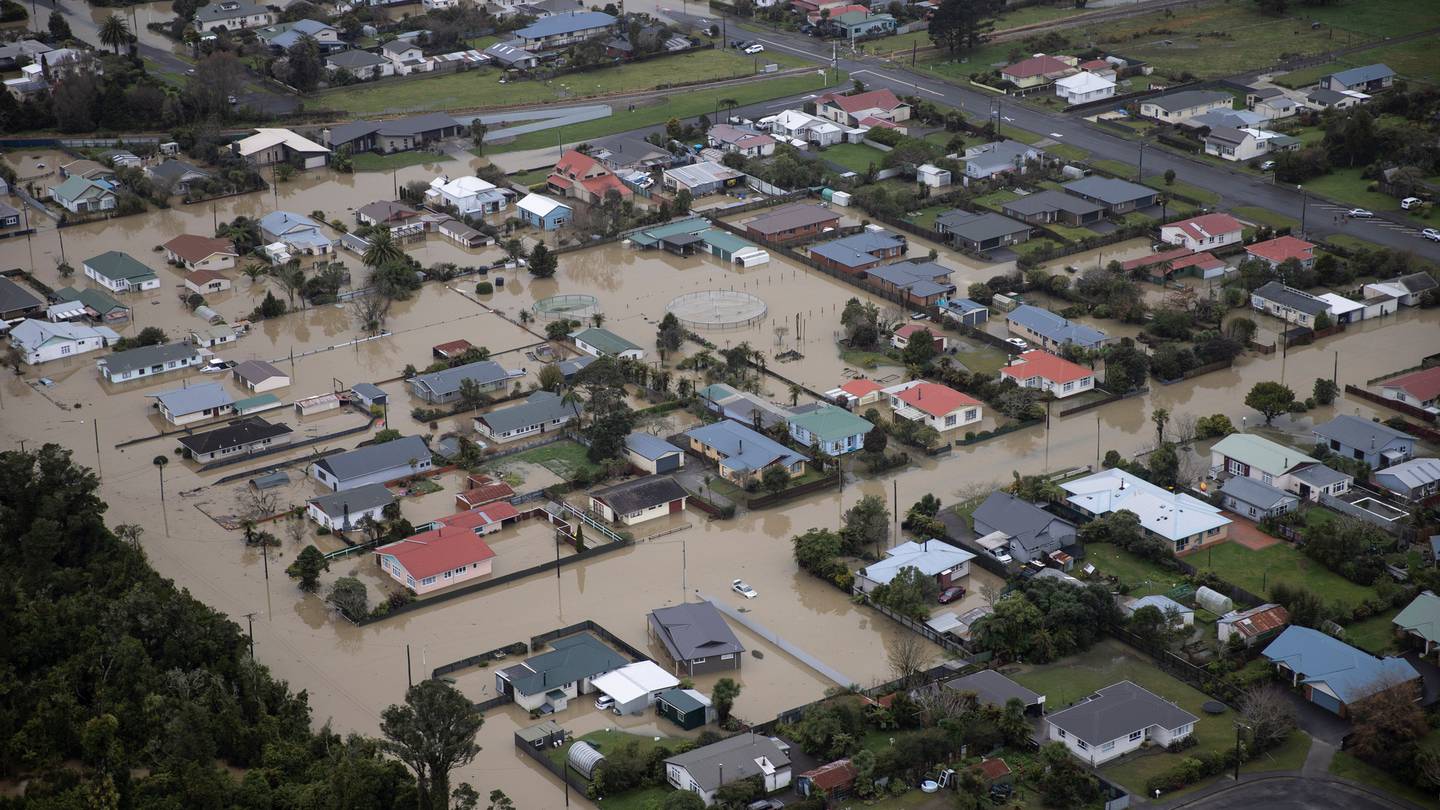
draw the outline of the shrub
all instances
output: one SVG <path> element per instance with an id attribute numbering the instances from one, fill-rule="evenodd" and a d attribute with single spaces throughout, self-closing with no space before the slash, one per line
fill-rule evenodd
<path id="1" fill-rule="evenodd" d="M 488 295 L 493 294 L 494 290 L 493 284 L 487 281 L 484 281 L 477 283 L 475 290 L 477 295 Z"/>

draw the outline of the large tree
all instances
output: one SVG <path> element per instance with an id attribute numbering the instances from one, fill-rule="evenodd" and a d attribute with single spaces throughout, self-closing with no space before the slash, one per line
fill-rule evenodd
<path id="1" fill-rule="evenodd" d="M 734 702 L 741 693 L 741 686 L 731 678 L 725 677 L 717 681 L 712 691 L 712 701 L 716 709 L 718 720 L 722 725 L 728 721 Z"/>
<path id="2" fill-rule="evenodd" d="M 376 228 L 367 238 L 369 243 L 363 254 L 362 260 L 365 265 L 373 269 L 389 263 L 404 259 L 404 254 L 399 244 L 395 242 L 389 228 Z"/>
<path id="3" fill-rule="evenodd" d="M 100 25 L 98 35 L 102 44 L 110 46 L 117 55 L 121 46 L 130 43 L 131 35 L 128 25 L 120 15 L 111 13 Z"/>
<path id="4" fill-rule="evenodd" d="M 868 547 L 875 546 L 889 537 L 891 517 L 882 497 L 875 495 L 866 495 L 845 512 L 840 535 L 846 554 L 857 555 Z"/>
<path id="5" fill-rule="evenodd" d="M 474 740 L 483 723 L 483 718 L 466 696 L 444 681 L 429 679 L 413 686 L 407 692 L 404 704 L 391 705 L 382 712 L 381 730 L 384 737 L 383 748 L 403 762 L 417 777 L 420 810 L 447 810 L 449 797 L 449 779 L 451 771 L 472 761 L 481 748 Z"/>
<path id="6" fill-rule="evenodd" d="M 959 55 L 964 50 L 972 49 L 985 42 L 994 25 L 994 16 L 1002 4 L 998 0 L 943 0 L 931 18 L 928 30 L 929 37 L 937 47 L 948 52 L 952 58 Z"/>
<path id="7" fill-rule="evenodd" d="M 1295 394 L 1290 388 L 1278 382 L 1264 381 L 1255 384 L 1244 399 L 1244 404 L 1262 414 L 1266 425 L 1270 425 L 1274 417 L 1287 412 L 1290 406 L 1295 400 Z"/>

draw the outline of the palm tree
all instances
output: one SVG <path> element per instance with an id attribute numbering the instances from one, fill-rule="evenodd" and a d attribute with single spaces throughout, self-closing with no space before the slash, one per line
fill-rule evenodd
<path id="1" fill-rule="evenodd" d="M 789 392 L 792 402 L 792 407 L 797 405 L 799 396 L 804 392 L 798 384 L 791 384 L 789 388 Z"/>
<path id="2" fill-rule="evenodd" d="M 592 325 L 597 328 L 601 327 L 605 321 L 605 315 L 600 312 L 596 312 L 591 317 Z"/>
<path id="3" fill-rule="evenodd" d="M 116 14 L 111 14 L 101 25 L 99 31 L 99 38 L 102 44 L 110 46 L 118 56 L 120 46 L 127 44 L 131 38 L 130 30 L 122 17 Z"/>
<path id="4" fill-rule="evenodd" d="M 369 245 L 363 255 L 363 262 L 367 267 L 375 268 L 403 258 L 403 252 L 393 240 L 389 229 L 378 229 L 369 236 Z"/>
<path id="5" fill-rule="evenodd" d="M 242 269 L 242 273 L 248 278 L 252 286 L 259 278 L 268 272 L 268 268 L 260 264 L 252 263 L 247 265 Z"/>
<path id="6" fill-rule="evenodd" d="M 576 415 L 577 420 L 583 428 L 583 415 L 581 412 L 581 405 L 584 401 L 582 397 L 576 388 L 572 386 L 563 393 L 560 401 L 564 405 L 570 406 Z"/>

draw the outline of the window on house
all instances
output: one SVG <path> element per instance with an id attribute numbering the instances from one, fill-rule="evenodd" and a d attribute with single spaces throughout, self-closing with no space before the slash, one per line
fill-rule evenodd
<path id="1" fill-rule="evenodd" d="M 1109 751 L 1114 749 L 1115 745 L 1115 741 L 1110 741 L 1105 743 L 1101 747 L 1101 751 Z"/>
<path id="2" fill-rule="evenodd" d="M 1273 476 L 1268 473 L 1262 473 L 1262 479 L 1264 483 L 1269 484 L 1273 483 Z"/>
<path id="3" fill-rule="evenodd" d="M 423 579 L 421 582 L 422 585 L 433 585 L 437 580 L 436 576 L 431 576 Z"/>
<path id="4" fill-rule="evenodd" d="M 957 417 L 953 414 L 948 414 L 945 419 L 945 423 L 947 427 L 955 425 L 957 421 Z"/>
<path id="5" fill-rule="evenodd" d="M 1065 392 L 1071 391 L 1074 387 L 1074 382 L 1065 382 L 1062 387 L 1062 391 L 1067 391 Z"/>
<path id="6" fill-rule="evenodd" d="M 1138 730 L 1130 733 L 1128 739 L 1133 742 L 1139 740 L 1143 735 L 1143 730 Z"/>
<path id="7" fill-rule="evenodd" d="M 1059 737 L 1063 739 L 1067 737 L 1067 732 L 1066 734 L 1065 730 L 1057 728 L 1056 729 Z"/>
<path id="8" fill-rule="evenodd" d="M 1089 744 L 1083 740 L 1077 739 L 1077 744 L 1081 750 L 1089 750 Z"/>

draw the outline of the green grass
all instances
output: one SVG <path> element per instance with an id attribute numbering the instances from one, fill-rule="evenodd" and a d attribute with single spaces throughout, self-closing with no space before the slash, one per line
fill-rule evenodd
<path id="1" fill-rule="evenodd" d="M 640 91 L 662 86 L 681 77 L 686 81 L 706 81 L 753 75 L 753 60 L 721 48 L 567 75 L 548 81 L 516 81 L 499 84 L 500 71 L 487 69 L 353 86 L 316 95 L 314 105 L 343 110 L 355 115 L 395 112 L 485 108 L 572 100 L 624 92 Z M 778 62 L 787 67 L 798 63 L 798 57 L 767 54 L 767 62 Z"/>
<path id="2" fill-rule="evenodd" d="M 846 363 L 855 367 L 870 370 L 883 365 L 899 366 L 904 365 L 881 352 L 854 350 L 844 350 L 840 354 L 842 360 Z"/>
<path id="3" fill-rule="evenodd" d="M 1068 144 L 1059 143 L 1044 147 L 1045 151 L 1055 156 L 1067 161 L 1084 161 L 1088 159 L 1090 155 L 1090 151 Z"/>
<path id="4" fill-rule="evenodd" d="M 502 40 L 498 35 L 488 35 L 474 38 L 467 40 L 468 47 L 478 50 L 483 50 L 494 44 L 496 44 Z"/>
<path id="5" fill-rule="evenodd" d="M 1034 144 L 1045 138 L 1045 136 L 1007 124 L 1002 123 L 1000 130 L 1001 137 L 1015 140 L 1027 144 Z"/>
<path id="6" fill-rule="evenodd" d="M 828 147 L 820 153 L 822 158 L 851 171 L 858 173 L 865 173 L 872 165 L 878 169 L 882 167 L 882 162 L 886 153 L 864 144 L 856 143 L 844 143 Z"/>
<path id="7" fill-rule="evenodd" d="M 1349 169 L 1335 169 L 1327 174 L 1308 181 L 1303 184 L 1308 192 L 1342 203 L 1374 210 L 1399 210 L 1399 202 L 1395 197 L 1375 191 L 1367 190 L 1371 182 L 1361 176 L 1363 169 L 1358 167 Z"/>
<path id="8" fill-rule="evenodd" d="M 1280 747 L 1273 749 L 1260 757 L 1242 765 L 1241 772 L 1294 771 L 1299 771 L 1302 767 L 1311 747 L 1312 739 L 1308 734 L 1296 731 Z"/>
<path id="9" fill-rule="evenodd" d="M 1399 607 L 1381 613 L 1368 619 L 1345 626 L 1345 640 L 1352 645 L 1378 655 L 1382 654 L 1392 649 L 1396 641 L 1393 620 L 1399 611 Z"/>
<path id="10" fill-rule="evenodd" d="M 1045 695 L 1047 706 L 1052 713 L 1101 688 L 1126 679 L 1175 703 L 1198 718 L 1194 733 L 1199 746 L 1189 752 L 1177 754 L 1153 753 L 1102 767 L 1101 774 L 1135 792 L 1144 791 L 1147 779 L 1173 767 L 1186 757 L 1203 750 L 1218 750 L 1233 745 L 1235 715 L 1230 711 L 1220 715 L 1209 715 L 1200 708 L 1210 697 L 1166 674 L 1140 654 L 1110 638 L 1098 643 L 1087 652 L 1011 675 L 1021 685 Z"/>
<path id="11" fill-rule="evenodd" d="M 1350 582 L 1287 544 L 1281 543 L 1259 550 L 1250 549 L 1235 543 L 1221 543 L 1188 556 L 1186 561 L 1202 570 L 1211 570 L 1222 579 L 1260 596 L 1266 596 L 1274 585 L 1281 582 L 1307 589 L 1329 603 L 1340 605 L 1346 611 L 1375 595 L 1373 589 Z"/>
<path id="12" fill-rule="evenodd" d="M 352 156 L 353 167 L 356 172 L 390 171 L 410 166 L 442 161 L 448 159 L 426 151 L 407 151 L 381 155 L 373 152 L 365 152 Z"/>
<path id="13" fill-rule="evenodd" d="M 1324 5 L 1305 6 L 1298 14 L 1306 20 L 1314 20 L 1343 30 L 1375 36 L 1391 36 L 1419 31 L 1440 25 L 1440 6 L 1433 3 L 1416 3 L 1410 0 L 1345 0 L 1346 2 Z M 1336 48 L 1344 43 L 1343 34 L 1336 32 Z"/>
<path id="14" fill-rule="evenodd" d="M 1299 221 L 1291 217 L 1262 208 L 1251 206 L 1242 206 L 1231 209 L 1231 213 L 1241 219 L 1274 228 L 1281 228 L 1298 226 Z"/>
<path id="15" fill-rule="evenodd" d="M 1142 596 L 1166 593 L 1181 582 L 1182 576 L 1179 571 L 1171 571 L 1108 543 L 1091 543 L 1086 546 L 1086 561 L 1095 565 L 1101 573 L 1114 576 L 1130 588 L 1130 596 Z"/>
<path id="16" fill-rule="evenodd" d="M 1379 244 L 1346 234 L 1338 234 L 1325 237 L 1325 241 L 1340 247 L 1356 250 L 1375 251 L 1383 248 Z"/>
<path id="17" fill-rule="evenodd" d="M 732 99 L 739 106 L 821 89 L 822 83 L 815 74 L 800 75 L 752 81 L 742 85 L 702 90 L 678 91 L 666 96 L 661 103 L 639 107 L 631 113 L 619 108 L 611 116 L 565 127 L 561 136 L 569 142 L 588 140 L 634 129 L 666 123 L 671 117 L 683 120 L 705 114 L 713 116 L 717 100 Z M 557 135 L 553 130 L 523 134 L 508 143 L 486 147 L 488 152 L 503 152 L 554 147 Z M 842 86 L 849 80 L 843 72 L 839 80 Z"/>
<path id="18" fill-rule="evenodd" d="M 1011 248 L 1020 256 L 1027 256 L 1031 254 L 1042 250 L 1048 246 L 1058 250 L 1062 245 L 1054 240 L 1046 237 L 1041 237 L 1037 238 L 1033 238 L 1023 243 L 1016 245 Z"/>
<path id="19" fill-rule="evenodd" d="M 940 214 L 953 209 L 952 206 L 942 205 L 932 205 L 924 208 L 908 217 L 908 221 L 917 226 L 928 230 L 932 229 L 936 218 Z"/>
<path id="20" fill-rule="evenodd" d="M 1436 57 L 1434 36 L 1399 44 L 1386 46 L 1347 55 L 1341 60 L 1344 67 L 1362 66 L 1379 62 L 1388 65 L 1401 76 L 1411 80 L 1433 85 L 1440 82 L 1440 61 Z"/>
<path id="21" fill-rule="evenodd" d="M 569 479 L 582 472 L 593 474 L 599 470 L 599 466 L 590 461 L 587 457 L 585 447 L 573 441 L 561 441 L 531 449 L 489 464 L 484 468 L 502 470 L 516 463 L 528 463 L 543 467 L 558 476 Z"/>
<path id="22" fill-rule="evenodd" d="M 1272 80 L 1278 85 L 1292 89 L 1298 89 L 1316 84 L 1322 77 L 1343 69 L 1346 67 L 1338 62 L 1327 62 L 1320 64 L 1285 73 L 1278 76 Z"/>
<path id="23" fill-rule="evenodd" d="M 973 343 L 963 339 L 951 341 L 960 344 L 955 358 L 972 372 L 981 372 L 994 375 L 1008 362 L 1009 356 L 1006 352 L 987 344 Z"/>
<path id="24" fill-rule="evenodd" d="M 623 743 L 633 740 L 637 743 L 641 752 L 647 754 L 657 747 L 669 748 L 680 740 L 666 739 L 657 742 L 650 736 L 635 735 L 617 731 L 595 731 L 570 739 L 562 747 L 549 749 L 545 754 L 555 765 L 563 765 L 569 749 L 578 739 L 594 744 L 602 751 L 614 751 Z M 623 793 L 604 797 L 603 804 L 608 810 L 651 810 L 668 794 L 674 791 L 672 787 L 663 784 L 627 791 Z"/>
<path id="25" fill-rule="evenodd" d="M 1222 197 L 1218 194 L 1177 179 L 1172 184 L 1167 184 L 1162 175 L 1155 175 L 1143 179 L 1143 184 L 1160 191 L 1182 195 L 1206 205 L 1217 205 Z"/>
<path id="26" fill-rule="evenodd" d="M 1051 223 L 1046 226 L 1047 229 L 1059 235 L 1069 241 L 1076 241 L 1095 236 L 1096 232 L 1084 227 L 1071 226 L 1061 223 Z"/>
<path id="27" fill-rule="evenodd" d="M 1337 751 L 1329 769 L 1330 775 L 1350 779 L 1377 788 L 1385 793 L 1406 799 L 1421 806 L 1436 807 L 1434 794 L 1424 792 L 1391 774 L 1362 761 L 1349 752 Z"/>
<path id="28" fill-rule="evenodd" d="M 1089 162 L 1092 167 L 1104 173 L 1124 179 L 1133 178 L 1138 168 L 1136 165 L 1120 161 L 1108 159 L 1098 159 Z"/>
<path id="29" fill-rule="evenodd" d="M 522 184 L 528 187 L 546 181 L 551 172 L 551 168 L 547 167 L 526 172 L 510 175 L 509 178 L 512 182 Z"/>
<path id="30" fill-rule="evenodd" d="M 974 198 L 973 203 L 978 206 L 989 208 L 997 211 L 1001 210 L 1003 204 L 1019 199 L 1021 195 L 1009 189 L 1000 189 Z"/>

